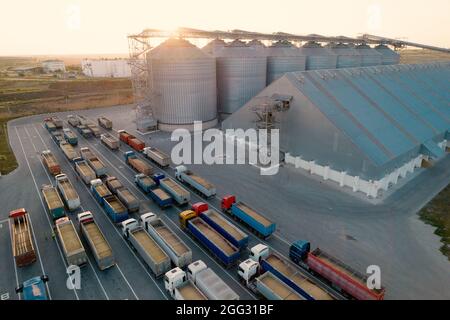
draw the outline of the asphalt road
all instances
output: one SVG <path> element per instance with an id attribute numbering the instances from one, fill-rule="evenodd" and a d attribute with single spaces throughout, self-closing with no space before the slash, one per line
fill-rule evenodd
<path id="1" fill-rule="evenodd" d="M 307 239 L 316 247 L 323 248 L 363 273 L 370 264 L 380 266 L 387 299 L 450 299 L 450 264 L 439 251 L 439 238 L 433 234 L 435 229 L 419 221 L 417 214 L 419 209 L 450 182 L 450 158 L 448 155 L 430 169 L 422 171 L 385 199 L 376 203 L 340 190 L 336 187 L 304 174 L 289 166 L 282 167 L 277 176 L 260 176 L 258 168 L 247 165 L 221 166 L 194 165 L 190 168 L 217 186 L 218 196 L 208 201 L 211 207 L 220 208 L 220 197 L 231 193 L 277 222 L 277 233 L 265 242 L 280 254 L 287 255 L 289 243 L 297 239 Z M 43 115 L 13 120 L 8 125 L 10 141 L 20 166 L 12 173 L 0 179 L 1 198 L 4 207 L 0 215 L 0 258 L 10 263 L 0 264 L 0 297 L 8 293 L 10 300 L 19 298 L 14 292 L 14 287 L 23 280 L 44 273 L 50 275 L 49 290 L 53 299 L 162 299 L 169 298 L 160 279 L 155 280 L 138 256 L 134 253 L 82 182 L 76 179 L 76 173 L 42 126 Z M 106 271 L 99 271 L 92 256 L 89 263 L 82 271 L 82 290 L 68 290 L 66 286 L 65 262 L 57 241 L 53 241 L 51 223 L 39 192 L 41 185 L 53 182 L 40 161 L 39 153 L 46 149 L 52 150 L 80 196 L 83 208 L 92 212 L 117 256 L 118 266 Z M 108 173 L 117 177 L 141 200 L 141 213 L 148 211 L 156 212 L 191 248 L 195 259 L 201 259 L 211 267 L 244 299 L 253 299 L 254 295 L 238 283 L 235 268 L 226 271 L 195 241 L 178 228 L 178 213 L 186 208 L 175 207 L 162 211 L 133 184 L 134 171 L 124 163 L 123 152 L 131 149 L 123 145 L 120 151 L 112 152 L 95 138 L 87 140 L 79 136 L 79 147 L 89 146 L 108 167 Z M 27 268 L 16 268 L 12 256 L 8 221 L 6 220 L 8 211 L 24 206 L 30 213 L 39 255 L 38 262 Z M 135 133 L 134 114 L 126 106 L 113 108 L 88 110 L 79 112 L 93 119 L 101 113 L 114 121 L 114 130 L 123 129 Z M 168 133 L 156 132 L 141 137 L 148 143 L 169 152 L 173 144 Z M 191 192 L 192 202 L 205 201 Z M 262 241 L 252 235 L 250 246 Z M 173 169 L 167 169 L 165 173 L 173 177 Z M 68 113 L 62 113 L 64 119 Z"/>

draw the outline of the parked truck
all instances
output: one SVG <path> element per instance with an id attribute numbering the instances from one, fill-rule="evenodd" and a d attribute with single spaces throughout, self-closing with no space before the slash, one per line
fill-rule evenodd
<path id="1" fill-rule="evenodd" d="M 59 195 L 57 188 L 51 185 L 43 185 L 41 191 L 43 195 L 44 199 L 45 202 L 51 216 L 52 216 L 53 220 L 56 220 L 60 218 L 65 216 L 65 213 L 64 204 L 60 196 Z"/>
<path id="2" fill-rule="evenodd" d="M 68 123 L 73 127 L 78 127 L 76 126 L 80 125 L 80 121 L 79 120 L 76 116 L 72 115 L 68 115 L 67 118 Z"/>
<path id="3" fill-rule="evenodd" d="M 66 141 L 60 143 L 60 146 L 64 154 L 69 161 L 73 161 L 75 158 L 79 157 L 78 153 L 71 144 Z"/>
<path id="4" fill-rule="evenodd" d="M 195 212 L 191 210 L 180 212 L 179 219 L 180 217 L 180 225 L 182 229 L 188 232 L 212 253 L 224 266 L 229 267 L 236 263 L 240 256 L 240 250 L 226 240 L 222 235 L 215 230 L 205 221 L 197 216 Z"/>
<path id="5" fill-rule="evenodd" d="M 22 293 L 22 299 L 26 301 L 37 301 L 48 300 L 49 296 L 46 285 L 50 278 L 46 275 L 40 275 L 42 276 L 37 276 L 29 279 L 20 284 L 15 290 L 16 294 Z"/>
<path id="6" fill-rule="evenodd" d="M 93 194 L 95 199 L 96 199 L 102 207 L 105 203 L 104 198 L 112 195 L 112 194 L 105 184 L 99 179 L 95 179 L 90 182 L 90 188 Z"/>
<path id="7" fill-rule="evenodd" d="M 148 212 L 140 216 L 139 221 L 141 225 L 164 250 L 171 259 L 173 264 L 178 267 L 183 268 L 192 262 L 192 252 L 188 246 L 173 232 L 168 228 L 164 222 L 153 213 Z"/>
<path id="8" fill-rule="evenodd" d="M 89 165 L 86 160 L 84 160 L 81 158 L 76 158 L 73 160 L 75 164 L 75 169 L 85 184 L 88 185 L 90 184 L 90 181 L 96 179 L 96 175 L 94 171 Z"/>
<path id="9" fill-rule="evenodd" d="M 95 137 L 100 137 L 101 133 L 100 129 L 99 128 L 96 124 L 95 124 L 90 123 L 86 125 L 88 129 L 90 129 L 92 133 Z"/>
<path id="10" fill-rule="evenodd" d="M 292 261 L 309 271 L 322 277 L 327 282 L 342 293 L 352 299 L 363 300 L 384 300 L 385 288 L 375 289 L 370 289 L 367 285 L 367 277 L 352 268 L 330 254 L 319 248 L 311 251 L 311 244 L 307 241 L 299 240 L 290 245 L 289 255 Z"/>
<path id="11" fill-rule="evenodd" d="M 171 196 L 179 206 L 190 202 L 190 195 L 189 191 L 188 191 L 182 187 L 173 180 L 171 178 L 165 177 L 161 174 L 158 175 L 154 175 L 154 179 L 156 183 L 160 185 L 161 188 L 169 194 L 171 195 Z"/>
<path id="12" fill-rule="evenodd" d="M 56 131 L 57 129 L 51 118 L 48 118 L 44 120 L 44 126 L 50 133 Z"/>
<path id="13" fill-rule="evenodd" d="M 164 191 L 163 189 L 159 188 L 154 188 L 149 190 L 149 196 L 157 203 L 160 208 L 165 208 L 170 206 L 173 204 L 173 200 L 171 196 Z"/>
<path id="14" fill-rule="evenodd" d="M 185 166 L 182 165 L 175 168 L 175 175 L 178 180 L 188 185 L 201 195 L 207 198 L 209 198 L 216 195 L 216 189 L 214 185 L 207 181 L 203 178 L 199 176 L 194 174 L 192 171 L 188 170 Z"/>
<path id="15" fill-rule="evenodd" d="M 304 300 L 303 297 L 269 271 L 261 274 L 259 272 L 259 263 L 251 259 L 247 259 L 239 265 L 238 271 L 238 275 L 241 281 L 245 283 L 248 288 L 253 292 L 263 297 L 268 300 Z"/>
<path id="16" fill-rule="evenodd" d="M 61 143 L 65 141 L 64 135 L 62 131 L 58 130 L 51 132 L 52 141 L 53 140 L 56 144 L 56 145 L 60 146 Z"/>
<path id="17" fill-rule="evenodd" d="M 133 169 L 140 173 L 142 173 L 148 176 L 150 176 L 153 172 L 153 168 L 148 164 L 142 160 L 138 158 L 134 152 L 135 151 L 129 151 L 124 153 L 124 155 L 126 163 L 130 165 Z"/>
<path id="18" fill-rule="evenodd" d="M 128 139 L 128 145 L 135 150 L 139 152 L 142 152 L 145 147 L 145 143 L 139 139 L 135 137 L 135 138 Z"/>
<path id="19" fill-rule="evenodd" d="M 89 121 L 85 116 L 81 115 L 77 114 L 79 115 L 76 115 L 76 117 L 81 125 L 86 125 L 90 122 Z"/>
<path id="20" fill-rule="evenodd" d="M 108 188 L 113 194 L 117 194 L 117 190 L 123 187 L 124 187 L 120 180 L 118 179 L 114 176 L 108 176 L 107 178 L 106 176 L 105 182 Z"/>
<path id="21" fill-rule="evenodd" d="M 170 164 L 170 156 L 165 153 L 162 151 L 154 147 L 145 147 L 143 150 L 143 154 L 149 159 L 153 161 L 155 163 L 160 167 L 164 168 L 169 166 Z"/>
<path id="22" fill-rule="evenodd" d="M 93 133 L 86 125 L 80 124 L 77 126 L 77 130 L 84 138 L 88 139 L 92 137 L 93 135 Z"/>
<path id="23" fill-rule="evenodd" d="M 125 206 L 115 195 L 109 195 L 111 196 L 107 196 L 103 197 L 103 201 L 105 210 L 110 217 L 113 222 L 115 223 L 119 223 L 126 220 L 129 217 L 127 208 Z"/>
<path id="24" fill-rule="evenodd" d="M 131 134 L 130 134 L 124 130 L 119 130 L 118 132 L 120 141 L 125 142 L 123 143 L 128 144 L 129 140 L 135 138 L 135 136 Z"/>
<path id="25" fill-rule="evenodd" d="M 52 175 L 57 175 L 61 173 L 61 168 L 56 158 L 50 150 L 46 150 L 41 153 L 41 157 L 44 164 L 48 170 Z"/>
<path id="26" fill-rule="evenodd" d="M 221 200 L 221 208 L 224 212 L 229 213 L 232 217 L 236 219 L 245 225 L 253 232 L 261 238 L 265 239 L 275 232 L 276 228 L 276 224 L 260 213 L 253 209 L 249 206 L 242 202 L 236 203 L 236 196 L 228 195 Z"/>
<path id="27" fill-rule="evenodd" d="M 89 165 L 94 171 L 97 177 L 101 177 L 106 175 L 107 171 L 107 168 L 101 160 L 87 147 L 82 147 L 84 148 L 80 148 L 80 152 L 83 159 L 86 160 Z"/>
<path id="28" fill-rule="evenodd" d="M 148 176 L 145 175 L 141 173 L 136 175 L 135 176 L 135 184 L 146 193 L 149 193 L 151 189 L 155 188 L 157 185 L 157 184 L 153 179 Z"/>
<path id="29" fill-rule="evenodd" d="M 57 116 L 54 116 L 49 119 L 53 122 L 53 123 L 57 129 L 62 129 L 63 127 L 63 120 Z"/>
<path id="30" fill-rule="evenodd" d="M 213 209 L 209 209 L 208 204 L 201 202 L 192 205 L 192 210 L 218 232 L 226 239 L 236 247 L 242 250 L 246 248 L 249 240 L 249 236 L 232 223 L 226 219 L 219 213 Z"/>
<path id="31" fill-rule="evenodd" d="M 110 134 L 106 133 L 105 134 L 101 134 L 100 139 L 102 143 L 106 145 L 109 149 L 114 150 L 115 150 L 119 149 L 120 145 L 120 141 L 116 138 Z"/>
<path id="32" fill-rule="evenodd" d="M 202 292 L 209 300 L 239 300 L 239 296 L 215 273 L 212 269 L 207 267 L 207 266 L 201 259 L 190 264 L 187 269 L 188 273 L 188 277 Z"/>
<path id="33" fill-rule="evenodd" d="M 77 215 L 78 223 L 79 221 L 80 231 L 82 235 L 85 239 L 89 246 L 93 254 L 98 266 L 100 270 L 104 270 L 109 268 L 115 265 L 115 258 L 111 247 L 95 221 L 94 217 L 90 211 L 86 211 Z"/>
<path id="34" fill-rule="evenodd" d="M 73 224 L 71 220 L 67 217 L 63 217 L 55 221 L 55 226 L 57 235 L 60 242 L 62 246 L 63 252 L 68 265 L 72 265 L 83 266 L 87 264 L 87 255 L 79 237 Z"/>
<path id="35" fill-rule="evenodd" d="M 326 288 L 319 285 L 300 273 L 298 269 L 288 261 L 279 255 L 272 252 L 270 250 L 266 245 L 258 244 L 250 249 L 250 259 L 259 263 L 259 268 L 264 272 L 270 272 L 298 293 L 307 300 L 332 300 L 336 299 L 332 292 Z"/>
<path id="36" fill-rule="evenodd" d="M 102 116 L 98 118 L 97 117 L 98 125 L 106 129 L 112 129 L 113 125 L 112 121 L 107 118 L 103 116 Z"/>
<path id="37" fill-rule="evenodd" d="M 71 130 L 67 128 L 64 128 L 63 131 L 64 137 L 67 142 L 69 142 L 72 146 L 76 146 L 78 143 L 78 138 L 76 134 Z"/>
<path id="38" fill-rule="evenodd" d="M 55 177 L 56 183 L 56 185 L 60 193 L 65 204 L 70 211 L 78 209 L 81 205 L 79 196 L 68 178 L 66 174 L 60 174 Z"/>
<path id="39" fill-rule="evenodd" d="M 32 235 L 32 228 L 29 217 L 28 212 L 23 208 L 17 209 L 10 212 L 9 215 L 11 227 L 11 234 L 12 250 L 15 261 L 18 267 L 23 267 L 31 264 L 36 261 L 36 255 Z"/>
<path id="40" fill-rule="evenodd" d="M 192 281 L 188 279 L 185 271 L 178 267 L 177 267 L 165 273 L 164 280 L 165 289 L 169 292 L 173 299 L 178 300 L 207 300 L 207 298 L 195 285 Z"/>
<path id="41" fill-rule="evenodd" d="M 123 203 L 130 213 L 133 212 L 139 211 L 140 206 L 140 202 L 138 198 L 133 195 L 128 188 L 124 187 L 117 190 L 117 196 L 120 200 Z"/>
<path id="42" fill-rule="evenodd" d="M 164 274 L 170 269 L 171 263 L 170 258 L 156 242 L 144 229 L 138 222 L 137 220 L 131 218 L 122 222 L 122 231 L 123 235 L 135 249 L 150 268 L 155 276 L 158 277 Z"/>

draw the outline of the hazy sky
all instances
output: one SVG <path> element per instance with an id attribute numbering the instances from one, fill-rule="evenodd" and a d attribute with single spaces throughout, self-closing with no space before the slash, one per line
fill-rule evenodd
<path id="1" fill-rule="evenodd" d="M 174 28 L 181 26 L 196 28 L 229 30 L 240 29 L 264 32 L 272 32 L 281 31 L 300 34 L 344 35 L 355 36 L 361 33 L 369 33 L 450 48 L 450 0 L 270 0 L 157 0 L 38 0 L 1 0 L 0 21 L 0 55 L 7 55 L 109 53 L 126 53 L 128 49 L 126 35 L 132 33 L 136 33 L 145 28 Z"/>

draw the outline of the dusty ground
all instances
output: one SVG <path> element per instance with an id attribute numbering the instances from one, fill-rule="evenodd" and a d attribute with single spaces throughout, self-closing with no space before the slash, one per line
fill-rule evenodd
<path id="1" fill-rule="evenodd" d="M 416 49 L 409 49 L 405 50 L 400 50 L 400 62 L 403 64 L 410 64 L 425 63 L 435 61 L 450 61 L 450 54 L 428 50 Z"/>

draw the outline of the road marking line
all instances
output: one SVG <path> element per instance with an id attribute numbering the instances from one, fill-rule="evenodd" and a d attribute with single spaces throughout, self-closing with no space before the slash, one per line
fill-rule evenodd
<path id="1" fill-rule="evenodd" d="M 111 224 L 113 228 L 119 236 L 129 249 L 132 254 L 133 254 L 137 261 L 146 272 L 147 274 L 154 283 L 159 290 L 163 295 L 163 297 L 167 300 L 168 298 L 165 293 L 165 292 L 161 290 L 161 289 L 154 279 L 154 278 L 149 272 L 142 262 L 140 260 L 126 240 L 123 238 L 122 234 L 118 231 L 116 227 L 112 222 L 109 217 L 104 210 L 100 206 L 97 201 L 89 190 L 87 186 L 83 183 L 84 187 L 88 190 L 88 193 L 94 201 L 100 210 L 107 218 L 106 220 Z M 37 133 L 45 146 L 47 146 L 46 145 L 42 137 L 35 126 L 34 127 L 34 128 Z M 70 164 L 70 163 L 67 158 L 65 158 L 66 162 L 68 162 L 73 171 L 77 174 L 74 169 Z M 123 279 L 127 282 L 129 281 L 125 278 Z"/>
<path id="2" fill-rule="evenodd" d="M 139 298 L 130 284 L 124 275 L 117 262 L 116 265 L 116 266 L 119 271 L 129 287 L 136 299 L 136 300 L 140 300 Z"/>
<path id="3" fill-rule="evenodd" d="M 38 187 L 35 179 L 34 174 L 29 163 L 20 137 L 17 130 L 17 127 L 15 127 L 15 130 L 18 137 L 26 162 L 32 177 L 39 198 L 43 209 L 44 209 L 45 215 L 49 224 L 50 228 L 53 230 L 48 216 Z M 66 269 L 67 271 L 67 266 L 58 243 L 57 242 L 57 246 Z M 38 252 L 40 262 L 43 273 L 46 274 L 43 268 L 42 261 L 40 257 L 39 250 L 37 244 L 36 245 Z M 77 299 L 78 301 L 79 299 L 77 292 L 74 290 L 75 295 Z M 50 291 L 48 285 L 48 283 L 46 283 L 47 288 L 50 296 Z M 34 235 L 34 229 L 32 225 L 33 231 L 33 237 Z M 30 217 L 30 223 L 31 221 L 31 215 Z"/>

